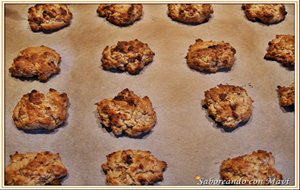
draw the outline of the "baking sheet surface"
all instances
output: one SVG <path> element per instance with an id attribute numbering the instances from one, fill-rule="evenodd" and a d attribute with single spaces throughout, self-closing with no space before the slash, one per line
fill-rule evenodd
<path id="1" fill-rule="evenodd" d="M 268 43 L 277 34 L 294 34 L 294 5 L 287 5 L 287 17 L 282 23 L 269 26 L 251 22 L 246 19 L 240 5 L 213 5 L 214 13 L 209 22 L 195 26 L 184 25 L 173 21 L 168 17 L 166 5 L 144 5 L 144 14 L 142 19 L 129 27 L 116 27 L 97 15 L 97 5 L 68 5 L 74 16 L 70 26 L 56 32 L 48 34 L 32 32 L 27 21 L 27 11 L 31 4 L 23 5 L 5 5 L 5 12 L 5 163 L 9 163 L 9 156 L 15 152 L 40 151 L 46 150 L 60 153 L 63 162 L 69 170 L 69 175 L 62 185 L 105 185 L 105 176 L 99 166 L 106 161 L 106 155 L 114 151 L 125 149 L 136 149 L 149 150 L 158 158 L 167 162 L 168 167 L 164 174 L 164 179 L 159 185 L 196 185 L 195 174 L 207 179 L 211 177 L 219 179 L 219 166 L 224 159 L 248 153 L 258 149 L 270 150 L 275 157 L 278 170 L 282 172 L 285 179 L 290 179 L 290 186 L 295 184 L 294 171 L 295 164 L 294 155 L 294 112 L 287 112 L 279 107 L 276 89 L 278 85 L 289 85 L 294 79 L 294 71 L 288 70 L 275 61 L 268 61 L 263 59 Z M 142 96 L 149 96 L 157 113 L 158 121 L 152 132 L 141 139 L 122 137 L 118 138 L 101 127 L 98 121 L 95 103 L 105 98 L 113 97 L 125 87 Z M 12 110 L 22 95 L 35 89 L 46 93 L 50 87 L 62 92 L 66 92 L 70 100 L 69 115 L 66 124 L 54 132 L 47 134 L 38 134 L 27 133 L 15 127 L 12 120 Z M 231 132 L 226 132 L 217 126 L 201 105 L 205 90 L 214 87 L 220 83 L 238 85 L 245 88 L 254 101 L 253 115 L 247 124 Z M 53 77 L 46 83 L 35 81 L 24 81 L 11 77 L 8 70 L 13 60 L 21 50 L 27 47 L 45 45 L 54 49 L 62 55 L 61 73 Z M 147 43 L 155 53 L 154 61 L 137 76 L 133 76 L 126 73 L 114 73 L 101 69 L 101 53 L 105 46 L 115 44 L 120 40 L 131 40 L 136 39 Z M 235 64 L 230 72 L 219 72 L 215 74 L 204 74 L 188 68 L 185 58 L 189 46 L 199 39 L 229 42 L 237 51 Z"/>

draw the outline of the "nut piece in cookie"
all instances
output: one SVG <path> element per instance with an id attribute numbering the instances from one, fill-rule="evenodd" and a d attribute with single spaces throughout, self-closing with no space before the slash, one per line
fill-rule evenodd
<path id="1" fill-rule="evenodd" d="M 233 128 L 237 127 L 239 123 L 243 122 L 248 121 L 252 113 L 253 106 L 252 105 L 253 101 L 248 95 L 246 90 L 241 87 L 237 86 L 229 85 L 223 85 L 221 84 L 216 87 L 212 88 L 207 91 L 205 91 L 205 95 L 204 104 L 208 109 L 208 113 L 216 120 L 214 121 L 221 123 L 225 127 L 229 128 Z"/>
<path id="2" fill-rule="evenodd" d="M 282 64 L 287 67 L 294 67 L 295 51 L 294 43 L 295 43 L 294 35 L 276 35 L 276 38 L 271 41 L 268 43 L 269 47 L 268 47 L 266 55 L 265 54 L 264 58 L 270 60 L 274 60 Z"/>
<path id="3" fill-rule="evenodd" d="M 267 25 L 274 24 L 278 23 L 284 20 L 287 13 L 283 4 L 244 4 L 243 3 L 242 8 L 244 11 L 247 18 L 251 21 L 257 21 Z"/>
<path id="4" fill-rule="evenodd" d="M 30 47 L 25 49 L 21 51 L 17 57 L 14 60 L 9 70 L 12 76 L 17 77 L 26 78 L 30 78 L 37 77 L 38 80 L 44 82 L 48 80 L 51 76 L 60 72 L 59 64 L 61 60 L 61 58 L 59 54 L 54 50 L 48 47 L 44 46 L 39 46 L 41 47 Z"/>
<path id="5" fill-rule="evenodd" d="M 120 135 L 124 133 L 131 137 L 135 137 L 148 132 L 153 128 L 156 123 L 156 113 L 153 108 L 150 99 L 146 96 L 141 98 L 134 93 L 134 92 L 127 89 L 123 89 L 117 96 L 112 99 L 105 99 L 96 104 L 100 119 L 101 124 L 105 127 L 111 129 L 115 135 Z"/>
<path id="6" fill-rule="evenodd" d="M 122 26 L 127 26 L 132 24 L 136 21 L 141 19 L 143 12 L 143 6 L 140 4 L 100 4 L 97 10 L 98 13 L 100 17 L 106 17 L 106 20 L 115 25 Z"/>
<path id="7" fill-rule="evenodd" d="M 20 153 L 16 152 L 15 154 L 10 156 L 11 161 L 9 165 L 5 168 L 5 185 L 28 185 L 32 186 L 39 185 L 60 185 L 64 177 L 68 175 L 67 168 L 63 164 L 60 157 L 58 153 L 53 153 L 46 151 L 47 152 L 42 152 L 34 153 L 36 152 L 24 153 Z"/>
<path id="8" fill-rule="evenodd" d="M 211 16 L 212 13 L 213 15 L 213 9 L 211 5 L 209 4 L 169 4 L 168 7 L 168 16 L 174 20 L 182 23 L 189 24 L 200 24 L 208 21 Z"/>
<path id="9" fill-rule="evenodd" d="M 271 180 L 275 179 L 275 181 L 282 180 L 283 178 L 282 174 L 277 171 L 275 167 L 275 160 L 271 152 L 267 152 L 263 150 L 258 150 L 253 152 L 249 155 L 245 155 L 227 159 L 222 162 L 220 169 L 220 175 L 223 180 L 230 180 L 237 181 L 242 180 L 247 183 L 242 185 L 270 185 Z"/>
<path id="10" fill-rule="evenodd" d="M 147 65 L 153 61 L 154 53 L 149 47 L 147 43 L 144 43 L 136 39 L 137 40 L 127 41 L 119 41 L 117 44 L 110 47 L 108 45 L 104 50 L 103 49 L 101 63 L 102 61 L 102 67 L 106 70 L 116 70 L 121 72 L 128 71 L 128 73 L 133 75 L 137 74 Z"/>
<path id="11" fill-rule="evenodd" d="M 208 41 L 204 41 L 200 39 L 197 39 L 195 44 L 194 44 L 190 46 L 186 57 L 188 66 L 193 69 L 203 72 L 214 73 L 220 70 L 227 69 L 231 69 L 235 61 L 234 56 L 236 52 L 236 51 L 229 43 L 221 42 Z"/>
<path id="12" fill-rule="evenodd" d="M 279 97 L 279 101 L 280 105 L 284 107 L 293 106 L 294 104 L 294 92 L 295 94 L 294 87 L 294 83 L 290 84 L 290 86 L 279 86 L 278 85 L 277 90 Z"/>
<path id="13" fill-rule="evenodd" d="M 49 89 L 49 91 L 46 95 L 33 89 L 30 93 L 24 95 L 21 99 L 17 104 L 13 111 L 13 115 L 12 117 L 16 127 L 21 129 L 28 130 L 42 128 L 50 130 L 57 128 L 65 122 L 67 117 L 67 111 L 69 102 L 68 97 L 66 93 L 62 93 L 62 94 L 57 91 L 53 89 Z"/>
<path id="14" fill-rule="evenodd" d="M 150 151 L 134 150 L 122 150 L 124 151 L 119 151 L 111 153 L 112 154 L 107 155 L 107 163 L 102 164 L 102 168 L 106 175 L 106 181 L 108 185 L 151 185 L 155 183 L 163 180 L 163 171 L 167 168 L 167 163 L 158 159 L 152 155 Z"/>
<path id="15" fill-rule="evenodd" d="M 43 31 L 48 32 L 57 30 L 62 28 L 70 24 L 72 18 L 72 14 L 68 8 L 67 5 L 59 4 L 38 4 L 34 6 L 29 8 L 28 13 L 28 20 L 32 31 Z"/>

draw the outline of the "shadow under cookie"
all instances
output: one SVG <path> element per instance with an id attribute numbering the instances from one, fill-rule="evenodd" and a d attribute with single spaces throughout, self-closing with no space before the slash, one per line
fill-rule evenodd
<path id="1" fill-rule="evenodd" d="M 284 113 L 293 112 L 295 111 L 295 106 L 293 105 L 289 106 L 280 106 L 280 108 Z"/>
<path id="2" fill-rule="evenodd" d="M 23 133 L 34 134 L 54 134 L 58 132 L 60 128 L 63 128 L 67 126 L 68 124 L 68 122 L 66 121 L 60 125 L 57 128 L 53 129 L 48 130 L 50 129 L 40 128 L 32 129 L 28 129 L 16 128 L 19 130 L 25 132 Z"/>
<path id="3" fill-rule="evenodd" d="M 200 73 L 206 75 L 211 75 L 219 73 L 227 73 L 231 71 L 232 70 L 232 66 L 231 68 L 222 68 L 220 69 L 216 72 L 202 71 L 192 68 L 188 66 L 191 71 L 196 73 Z"/>
<path id="4" fill-rule="evenodd" d="M 14 78 L 22 81 L 31 82 L 38 81 L 42 83 L 46 83 L 47 82 L 53 78 L 55 78 L 59 73 L 55 74 L 54 74 L 50 76 L 47 80 L 43 81 L 39 80 L 38 77 L 38 76 L 28 77 L 16 76 L 11 75 L 13 74 L 9 75 Z"/>

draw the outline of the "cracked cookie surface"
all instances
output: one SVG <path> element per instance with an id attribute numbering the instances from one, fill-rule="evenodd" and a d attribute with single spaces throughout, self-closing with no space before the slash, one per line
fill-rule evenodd
<path id="1" fill-rule="evenodd" d="M 242 88 L 242 87 L 230 85 L 223 85 L 221 84 L 216 87 L 212 88 L 207 91 L 205 91 L 205 95 L 204 104 L 207 107 L 209 115 L 211 115 L 217 122 L 221 123 L 224 127 L 233 128 L 237 127 L 240 122 L 248 121 L 252 114 L 253 105 L 252 105 L 253 101 L 248 95 L 245 89 Z"/>
<path id="2" fill-rule="evenodd" d="M 270 185 L 269 179 L 282 180 L 283 178 L 282 174 L 277 171 L 275 167 L 275 160 L 271 152 L 269 152 L 262 150 L 258 150 L 248 154 L 228 159 L 223 161 L 220 168 L 220 175 L 223 180 L 232 180 L 237 181 L 242 180 L 246 181 L 246 185 Z M 253 184 L 253 182 L 260 180 L 260 184 Z"/>
<path id="3" fill-rule="evenodd" d="M 61 4 L 38 4 L 34 6 L 29 8 L 28 13 L 28 20 L 32 31 L 52 31 L 60 29 L 70 24 L 72 18 L 72 14 L 70 10 L 68 9 L 67 5 Z"/>
<path id="4" fill-rule="evenodd" d="M 23 50 L 22 50 L 19 54 L 14 60 L 9 70 L 12 76 L 16 77 L 31 78 L 37 77 L 38 80 L 42 82 L 46 82 L 51 76 L 60 72 L 60 69 L 59 64 L 61 60 L 61 58 L 59 54 L 54 50 L 48 47 L 44 46 L 39 46 L 41 47 L 30 47 Z"/>
<path id="5" fill-rule="evenodd" d="M 140 73 L 141 70 L 147 65 L 153 61 L 154 53 L 149 47 L 147 43 L 144 43 L 136 39 L 137 40 L 127 41 L 118 41 L 118 43 L 117 44 L 110 47 L 108 45 L 104 50 L 103 49 L 101 63 L 102 61 L 102 67 L 106 70 L 112 70 L 122 71 L 120 72 L 128 71 L 128 73 L 134 75 Z"/>
<path id="6" fill-rule="evenodd" d="M 152 155 L 150 151 L 136 150 L 124 150 L 120 151 L 114 152 L 107 156 L 107 163 L 102 164 L 102 168 L 106 175 L 106 180 L 107 184 L 112 185 L 151 185 L 159 181 L 163 181 L 163 171 L 167 168 L 167 163 L 158 159 Z"/>
<path id="7" fill-rule="evenodd" d="M 131 137 L 135 137 L 148 132 L 153 128 L 156 123 L 156 113 L 153 108 L 150 99 L 146 96 L 141 98 L 134 93 L 134 92 L 127 89 L 123 89 L 117 96 L 112 99 L 105 99 L 97 103 L 96 102 L 98 112 L 100 119 L 101 124 L 106 128 L 110 128 L 115 135 L 120 135 L 124 133 Z"/>
<path id="8" fill-rule="evenodd" d="M 294 98 L 295 100 L 294 94 L 295 92 L 294 87 L 294 83 L 293 83 L 288 86 L 279 86 L 278 85 L 277 90 L 279 97 L 279 101 L 280 105 L 285 107 L 288 106 L 293 106 L 294 104 Z"/>
<path id="9" fill-rule="evenodd" d="M 125 26 L 130 25 L 137 21 L 141 19 L 143 12 L 143 6 L 140 4 L 100 4 L 98 7 L 97 11 L 100 17 L 105 17 L 107 21 L 115 25 L 121 26 Z"/>
<path id="10" fill-rule="evenodd" d="M 39 152 L 21 153 L 16 152 L 15 154 L 10 156 L 11 161 L 9 165 L 5 169 L 5 185 L 29 185 L 33 186 L 38 185 L 60 185 L 63 178 L 68 175 L 67 168 L 63 164 L 60 157 L 58 153 L 53 153 L 47 151 L 43 152 Z"/>
<path id="11" fill-rule="evenodd" d="M 251 21 L 257 21 L 267 25 L 274 24 L 278 23 L 284 20 L 287 13 L 283 4 L 244 4 L 243 3 L 242 8 L 244 11 L 247 18 Z"/>
<path id="12" fill-rule="evenodd" d="M 17 104 L 13 111 L 13 115 L 12 117 L 15 124 L 17 128 L 28 130 L 34 129 L 41 128 L 52 130 L 58 127 L 63 124 L 66 120 L 67 116 L 67 110 L 69 101 L 66 93 L 60 93 L 53 89 L 49 89 L 49 91 L 46 95 L 33 89 L 30 93 L 24 95 L 21 99 Z"/>
<path id="13" fill-rule="evenodd" d="M 294 35 L 276 35 L 276 38 L 271 41 L 268 43 L 269 47 L 268 48 L 264 58 L 270 60 L 274 60 L 282 64 L 287 67 L 294 67 L 295 51 L 294 43 L 295 43 Z"/>
<path id="14" fill-rule="evenodd" d="M 168 7 L 168 16 L 174 20 L 180 22 L 187 24 L 200 24 L 208 21 L 211 16 L 212 13 L 213 15 L 213 9 L 211 5 L 209 4 L 169 4 Z"/>
<path id="15" fill-rule="evenodd" d="M 193 69 L 203 72 L 215 73 L 216 72 L 223 69 L 230 69 L 233 65 L 235 60 L 234 57 L 236 51 L 229 43 L 221 42 L 208 41 L 204 41 L 200 39 L 197 39 L 195 44 L 194 44 L 190 46 L 186 57 L 188 66 Z"/>

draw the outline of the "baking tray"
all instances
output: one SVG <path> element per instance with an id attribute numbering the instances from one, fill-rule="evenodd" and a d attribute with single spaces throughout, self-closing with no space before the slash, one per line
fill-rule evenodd
<path id="1" fill-rule="evenodd" d="M 27 21 L 27 11 L 31 4 L 5 4 L 5 10 L 5 164 L 9 163 L 9 156 L 15 152 L 40 151 L 46 150 L 60 153 L 63 163 L 68 167 L 69 175 L 62 185 L 89 185 L 98 186 L 105 185 L 105 176 L 100 167 L 106 160 L 106 155 L 116 150 L 129 149 L 150 150 L 156 157 L 167 162 L 168 167 L 164 174 L 164 180 L 157 185 L 186 185 L 190 186 L 197 185 L 194 176 L 198 175 L 204 178 L 219 178 L 219 166 L 224 159 L 248 153 L 258 149 L 263 149 L 272 152 L 276 160 L 276 166 L 286 179 L 290 180 L 289 186 L 295 184 L 294 172 L 295 168 L 294 112 L 288 112 L 279 106 L 276 89 L 278 85 L 289 85 L 294 79 L 294 72 L 287 69 L 276 62 L 264 60 L 267 44 L 277 34 L 294 34 L 294 5 L 286 5 L 288 13 L 285 20 L 279 24 L 268 26 L 248 21 L 245 17 L 240 4 L 213 4 L 214 13 L 209 22 L 195 26 L 186 25 L 173 21 L 168 17 L 166 4 L 144 4 L 144 13 L 142 19 L 129 27 L 116 27 L 96 14 L 97 4 L 72 4 L 68 6 L 73 14 L 72 24 L 61 30 L 49 34 L 32 32 Z M 141 139 L 124 137 L 117 138 L 102 128 L 98 121 L 95 103 L 105 98 L 113 97 L 125 87 L 142 96 L 149 96 L 157 113 L 158 121 L 152 132 Z M 35 89 L 46 93 L 50 87 L 62 92 L 66 92 L 70 100 L 69 114 L 66 125 L 51 133 L 27 133 L 15 127 L 12 120 L 12 110 L 22 95 Z M 207 110 L 202 108 L 201 101 L 204 97 L 204 91 L 221 83 L 236 84 L 245 88 L 254 101 L 253 115 L 247 124 L 231 132 L 227 132 L 216 126 L 215 122 L 207 115 Z M 61 72 L 46 83 L 35 81 L 23 81 L 10 76 L 8 69 L 19 51 L 27 47 L 45 45 L 54 49 L 62 55 Z M 134 76 L 124 73 L 112 73 L 101 68 L 101 54 L 105 46 L 115 44 L 120 40 L 130 40 L 137 39 L 148 44 L 155 53 L 154 61 L 138 75 Z M 187 66 L 185 58 L 189 46 L 199 38 L 204 40 L 227 41 L 237 50 L 235 66 L 228 72 L 220 72 L 213 74 L 205 74 L 192 70 Z"/>

